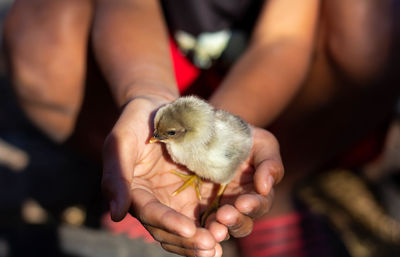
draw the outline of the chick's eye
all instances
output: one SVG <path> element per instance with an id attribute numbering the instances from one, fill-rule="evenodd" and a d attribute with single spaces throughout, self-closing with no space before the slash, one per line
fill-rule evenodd
<path id="1" fill-rule="evenodd" d="M 176 131 L 170 130 L 171 131 L 167 131 L 167 134 L 170 136 L 174 136 L 176 133 Z"/>

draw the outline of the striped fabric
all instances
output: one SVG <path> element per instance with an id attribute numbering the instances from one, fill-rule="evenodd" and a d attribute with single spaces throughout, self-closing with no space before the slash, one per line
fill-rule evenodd
<path id="1" fill-rule="evenodd" d="M 329 233 L 327 233 L 326 228 L 314 220 L 311 216 L 298 213 L 293 213 L 284 216 L 272 218 L 264 219 L 256 222 L 253 232 L 247 237 L 238 240 L 239 245 L 242 257 L 335 257 L 329 243 Z"/>

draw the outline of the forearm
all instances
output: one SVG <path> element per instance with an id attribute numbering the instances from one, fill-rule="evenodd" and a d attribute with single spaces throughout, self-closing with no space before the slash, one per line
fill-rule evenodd
<path id="1" fill-rule="evenodd" d="M 96 6 L 96 13 L 93 26 L 93 44 L 97 61 L 109 84 L 114 97 L 118 105 L 122 106 L 130 100 L 136 97 L 150 95 L 167 98 L 172 100 L 178 96 L 178 92 L 174 76 L 169 50 L 168 36 L 158 1 L 152 0 L 147 1 L 127 0 L 98 0 Z"/>
<path id="2" fill-rule="evenodd" d="M 253 32 L 248 48 L 229 73 L 219 89 L 215 93 L 210 100 L 214 105 L 237 114 L 252 124 L 264 127 L 270 124 L 275 118 L 287 106 L 298 91 L 307 73 L 314 46 L 314 42 L 317 20 L 318 22 L 320 1 L 316 0 L 293 1 L 289 0 L 269 0 L 264 6 Z M 285 18 L 281 19 L 284 12 Z"/>
<path id="3" fill-rule="evenodd" d="M 310 60 L 310 45 L 306 45 L 291 41 L 285 42 L 284 41 L 268 47 L 250 47 L 232 69 L 216 92 L 211 96 L 210 101 L 219 108 L 225 109 L 240 116 L 252 124 L 263 127 L 271 123 L 279 113 L 285 108 L 301 86 L 307 72 Z"/>

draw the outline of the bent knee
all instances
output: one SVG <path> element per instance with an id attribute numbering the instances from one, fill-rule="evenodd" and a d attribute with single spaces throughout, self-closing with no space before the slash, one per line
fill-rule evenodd
<path id="1" fill-rule="evenodd" d="M 17 97 L 20 103 L 25 104 L 35 103 L 45 106 L 52 106 L 56 110 L 72 116 L 76 116 L 79 110 L 83 95 L 84 89 L 84 78 L 85 66 L 81 61 L 65 58 L 59 55 L 58 56 L 62 58 L 53 58 L 44 54 L 40 59 L 40 53 L 29 55 L 18 53 L 14 53 L 7 64 L 9 70 L 11 82 Z M 56 51 L 53 56 L 57 56 Z M 43 51 L 38 48 L 37 51 Z"/>
<path id="2" fill-rule="evenodd" d="M 387 65 L 390 45 L 388 40 L 385 41 L 380 38 L 363 38 L 359 39 L 350 37 L 348 38 L 343 38 L 333 37 L 329 39 L 328 46 L 328 53 L 335 66 L 348 77 L 356 82 L 365 82 L 377 78 Z"/>
<path id="3" fill-rule="evenodd" d="M 327 9 L 326 38 L 326 42 L 327 52 L 336 67 L 351 79 L 363 82 L 376 78 L 385 67 L 388 61 L 392 38 L 392 26 L 393 18 L 390 13 L 388 1 L 330 1 L 329 9 Z"/>
<path id="4" fill-rule="evenodd" d="M 78 111 L 83 92 L 84 73 L 86 68 L 87 29 L 83 30 L 84 24 L 77 24 L 84 19 L 88 28 L 90 21 L 88 16 L 90 12 L 89 8 L 90 0 L 52 0 L 48 1 L 38 0 L 17 0 L 14 4 L 7 17 L 4 26 L 4 43 L 8 60 L 7 64 L 15 90 L 21 102 L 34 101 L 57 107 L 75 115 Z M 85 16 L 81 9 L 84 4 L 87 8 Z M 70 16 L 81 17 L 76 21 Z"/>
<path id="5" fill-rule="evenodd" d="M 15 94 L 22 109 L 30 120 L 47 135 L 54 140 L 58 142 L 62 141 L 68 137 L 72 132 L 78 117 L 79 112 L 83 99 L 83 91 L 84 83 L 78 82 L 81 84 L 71 84 L 71 86 L 62 82 L 56 83 L 50 74 L 46 76 L 41 76 L 35 73 L 36 70 L 26 66 L 19 66 L 14 72 L 12 82 Z M 42 70 L 40 74 L 45 74 L 46 70 Z"/>
<path id="6" fill-rule="evenodd" d="M 88 33 L 91 17 L 91 0 L 16 0 L 5 21 L 3 35 L 7 57 L 7 64 L 16 95 L 23 109 L 29 118 L 40 128 L 53 139 L 60 141 L 67 137 L 72 131 L 82 102 L 85 72 L 86 68 L 86 53 Z"/>

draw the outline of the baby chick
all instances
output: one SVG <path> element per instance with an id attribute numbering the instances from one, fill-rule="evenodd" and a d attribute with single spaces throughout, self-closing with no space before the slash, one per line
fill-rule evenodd
<path id="1" fill-rule="evenodd" d="M 199 187 L 202 178 L 221 185 L 215 199 L 208 210 L 203 215 L 201 221 L 203 226 L 207 216 L 219 206 L 219 202 L 227 185 L 233 178 L 238 168 L 248 157 L 250 153 L 252 145 L 252 134 L 250 126 L 244 121 L 238 117 L 225 111 L 215 109 L 204 101 L 196 97 L 190 96 L 188 97 L 182 97 L 171 103 L 164 106 L 157 111 L 154 120 L 154 133 L 149 143 L 157 142 L 161 142 L 165 143 L 168 152 L 174 162 L 185 165 L 191 171 L 196 174 L 190 175 L 185 175 L 177 172 L 173 172 L 186 180 L 184 184 L 172 194 L 176 195 L 190 185 L 194 185 L 199 199 L 201 199 Z"/>

